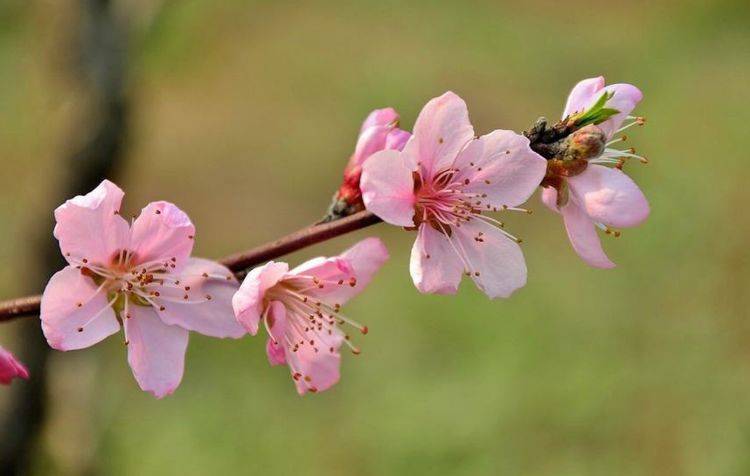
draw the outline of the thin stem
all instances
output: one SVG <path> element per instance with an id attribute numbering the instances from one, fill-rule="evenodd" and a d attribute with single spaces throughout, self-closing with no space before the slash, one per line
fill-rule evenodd
<path id="1" fill-rule="evenodd" d="M 336 221 L 309 226 L 273 241 L 246 251 L 237 253 L 219 260 L 240 278 L 244 276 L 247 269 L 293 252 L 339 236 L 380 222 L 381 220 L 369 211 L 362 211 Z M 0 322 L 8 321 L 19 317 L 39 315 L 41 296 L 35 295 L 0 302 Z"/>

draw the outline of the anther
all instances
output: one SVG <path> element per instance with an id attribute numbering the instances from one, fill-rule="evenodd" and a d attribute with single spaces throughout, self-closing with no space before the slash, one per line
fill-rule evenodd
<path id="1" fill-rule="evenodd" d="M 79 333 L 82 332 L 83 332 L 83 327 L 79 327 L 77 330 Z"/>
<path id="2" fill-rule="evenodd" d="M 161 210 L 157 209 L 155 212 L 157 215 L 160 214 L 161 214 Z"/>
<path id="3" fill-rule="evenodd" d="M 164 311 L 166 309 L 165 306 L 160 306 L 159 310 L 162 311 Z"/>

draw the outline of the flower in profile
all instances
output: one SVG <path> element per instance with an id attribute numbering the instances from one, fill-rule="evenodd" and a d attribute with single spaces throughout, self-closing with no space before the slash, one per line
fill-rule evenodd
<path id="1" fill-rule="evenodd" d="M 14 378 L 28 379 L 29 373 L 25 366 L 15 358 L 13 354 L 0 346 L 0 384 L 9 385 Z"/>
<path id="2" fill-rule="evenodd" d="M 187 215 L 173 204 L 166 202 L 154 202 L 147 205 L 131 225 L 119 214 L 124 192 L 110 181 L 105 180 L 90 193 L 69 200 L 55 210 L 56 225 L 53 231 L 68 265 L 51 278 L 42 296 L 41 309 L 42 328 L 50 347 L 63 351 L 86 348 L 117 332 L 123 324 L 130 366 L 140 387 L 160 398 L 173 392 L 182 380 L 189 330 L 209 336 L 238 338 L 246 333 L 233 317 L 230 299 L 239 286 L 233 275 L 226 267 L 212 261 L 190 257 L 194 241 L 195 229 Z"/>
<path id="3" fill-rule="evenodd" d="M 361 292 L 388 257 L 387 250 L 379 239 L 367 238 L 338 256 L 329 258 L 320 257 L 310 260 L 291 270 L 286 263 L 272 261 L 250 271 L 232 300 L 236 319 L 254 336 L 262 322 L 268 334 L 266 349 L 270 365 L 287 364 L 299 395 L 326 390 L 338 382 L 340 375 L 340 347 L 346 344 L 356 355 L 361 351 L 351 343 L 345 327 L 351 327 L 366 335 L 368 328 L 345 316 L 341 310 L 342 305 Z"/>
<path id="4" fill-rule="evenodd" d="M 417 231 L 417 237 L 411 252 L 410 271 L 416 287 L 423 293 L 451 294 L 456 292 L 463 274 L 471 277 L 479 288 L 491 298 L 508 296 L 526 283 L 526 266 L 519 244 L 520 240 L 504 230 L 503 223 L 487 213 L 503 210 L 525 210 L 516 208 L 528 199 L 545 175 L 546 161 L 530 149 L 528 139 L 511 131 L 497 130 L 481 137 L 475 137 L 465 102 L 451 91 L 429 101 L 422 110 L 415 124 L 413 135 L 401 152 L 393 150 L 378 152 L 364 164 L 361 182 L 364 202 L 368 209 L 386 222 Z"/>
<path id="5" fill-rule="evenodd" d="M 369 157 L 376 152 L 383 150 L 401 150 L 411 135 L 408 131 L 403 130 L 398 127 L 399 121 L 399 114 L 392 108 L 376 109 L 370 113 L 362 125 L 354 152 L 351 156 L 345 169 L 343 181 L 333 200 L 327 219 L 333 219 L 345 216 L 364 209 L 360 187 L 360 179 L 362 171 L 362 166 Z"/>
<path id="6" fill-rule="evenodd" d="M 600 268 L 611 268 L 615 266 L 603 250 L 596 228 L 600 228 L 608 234 L 620 236 L 619 228 L 633 227 L 643 222 L 649 214 L 649 204 L 639 187 L 621 170 L 625 161 L 635 158 L 645 163 L 647 159 L 636 154 L 633 149 L 622 150 L 611 147 L 626 140 L 626 136 L 612 137 L 635 125 L 644 124 L 643 118 L 631 116 L 631 112 L 642 98 L 641 90 L 629 84 L 617 84 L 606 86 L 603 76 L 580 81 L 571 91 L 563 115 L 563 120 L 581 127 L 570 136 L 567 157 L 550 160 L 546 177 L 543 182 L 542 201 L 551 209 L 562 215 L 568 236 L 575 251 L 589 265 Z"/>

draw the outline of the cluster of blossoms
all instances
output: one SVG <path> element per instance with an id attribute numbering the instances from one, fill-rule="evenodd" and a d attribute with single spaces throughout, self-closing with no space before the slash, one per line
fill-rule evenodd
<path id="1" fill-rule="evenodd" d="M 507 297 L 526 284 L 527 270 L 519 239 L 505 229 L 496 212 L 529 211 L 521 207 L 540 186 L 543 203 L 561 215 L 574 250 L 590 265 L 603 268 L 614 266 L 602 249 L 596 227 L 618 237 L 616 229 L 638 225 L 649 215 L 649 205 L 640 190 L 621 169 L 626 160 L 646 158 L 612 147 L 626 139 L 615 135 L 644 120 L 629 115 L 643 96 L 636 87 L 624 84 L 606 86 L 602 77 L 583 80 L 571 91 L 561 121 L 549 130 L 543 123 L 524 135 L 503 129 L 476 136 L 464 101 L 451 91 L 429 101 L 418 115 L 412 134 L 399 128 L 398 115 L 392 108 L 373 111 L 366 119 L 326 220 L 334 220 L 365 208 L 384 221 L 416 233 L 409 266 L 414 285 L 422 293 L 455 294 L 464 275 L 490 298 Z M 267 333 L 266 354 L 271 365 L 287 365 L 299 395 L 327 390 L 340 379 L 340 351 L 345 345 L 356 355 L 361 351 L 351 341 L 351 330 L 366 334 L 369 328 L 342 314 L 342 305 L 364 289 L 389 256 L 383 243 L 378 238 L 367 238 L 335 257 L 317 257 L 293 268 L 283 262 L 272 261 L 250 270 L 240 285 L 232 272 L 220 263 L 191 257 L 196 230 L 187 215 L 170 202 L 151 202 L 130 224 L 119 214 L 123 191 L 106 179 L 91 193 L 71 199 L 57 209 L 54 234 L 69 265 L 51 277 L 41 301 L 41 326 L 50 346 L 61 351 L 86 348 L 123 329 L 129 364 L 140 387 L 160 398 L 173 392 L 182 380 L 189 331 L 217 338 L 239 338 L 248 333 L 255 336 L 262 325 Z M 0 347 L 0 383 L 17 376 L 27 378 L 28 372 Z"/>

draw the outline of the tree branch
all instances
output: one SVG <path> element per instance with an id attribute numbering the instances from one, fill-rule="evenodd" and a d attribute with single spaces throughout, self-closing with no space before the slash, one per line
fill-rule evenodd
<path id="1" fill-rule="evenodd" d="M 369 211 L 363 211 L 332 222 L 313 225 L 302 229 L 278 239 L 252 249 L 225 257 L 219 261 L 240 277 L 244 276 L 246 269 L 304 248 L 380 222 L 381 220 Z M 18 317 L 39 315 L 41 296 L 35 295 L 0 302 L 0 322 L 8 321 Z"/>

